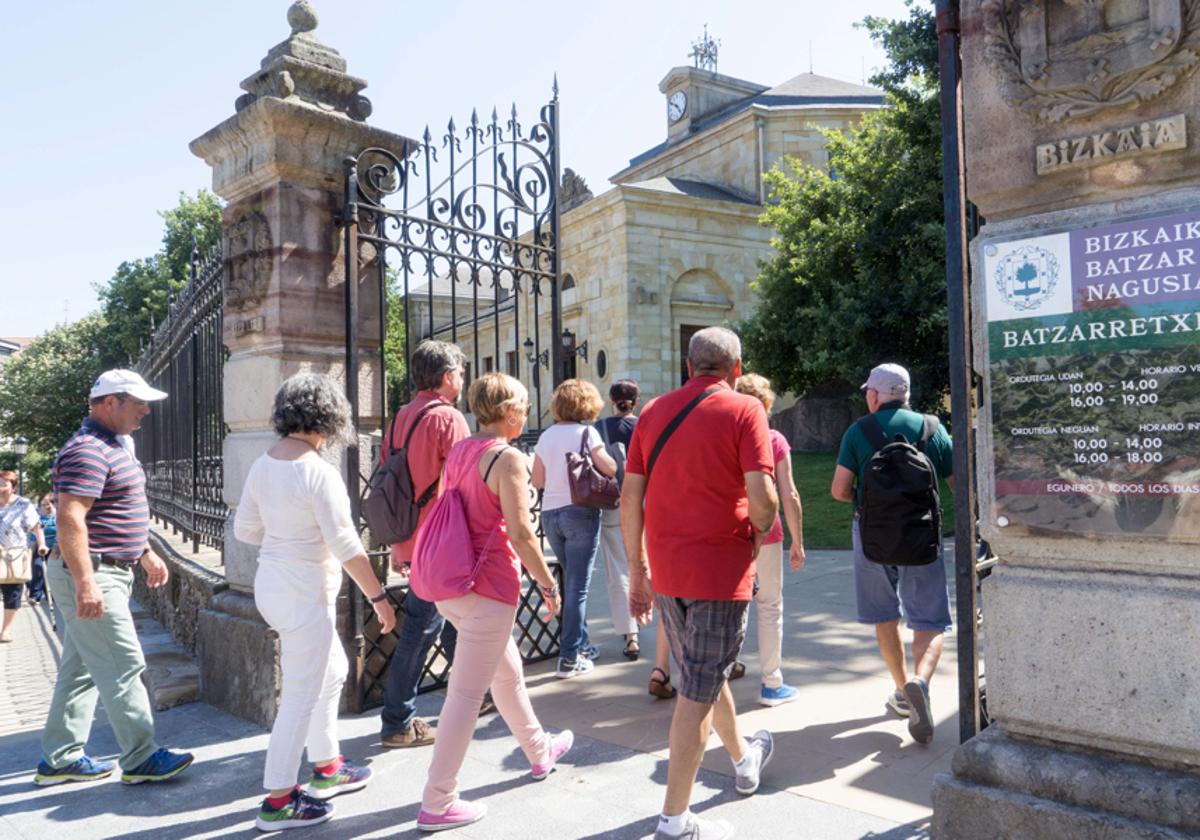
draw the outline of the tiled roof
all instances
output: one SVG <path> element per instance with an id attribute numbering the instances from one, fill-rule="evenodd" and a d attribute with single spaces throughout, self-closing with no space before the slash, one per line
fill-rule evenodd
<path id="1" fill-rule="evenodd" d="M 734 202 L 742 204 L 755 204 L 746 198 L 717 186 L 702 182 L 670 177 L 660 177 L 648 180 L 624 184 L 621 186 L 639 188 L 712 200 Z"/>

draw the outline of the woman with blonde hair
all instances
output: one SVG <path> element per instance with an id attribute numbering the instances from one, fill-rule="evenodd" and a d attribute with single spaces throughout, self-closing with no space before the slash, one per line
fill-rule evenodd
<path id="1" fill-rule="evenodd" d="M 560 607 L 560 592 L 543 557 L 530 520 L 527 458 L 508 443 L 520 435 L 529 411 L 528 393 L 519 380 L 495 371 L 476 379 L 468 389 L 468 401 L 479 431 L 451 447 L 445 464 L 441 492 L 455 490 L 460 496 L 478 566 L 471 589 L 465 595 L 436 601 L 437 609 L 457 630 L 457 647 L 417 823 L 421 831 L 440 831 L 474 823 L 485 816 L 486 806 L 457 798 L 458 775 L 475 730 L 475 724 L 485 691 L 490 687 L 497 710 L 519 743 L 531 766 L 531 778 L 542 781 L 574 743 L 570 729 L 552 736 L 543 729 L 531 707 L 525 685 L 521 657 L 512 633 L 521 592 L 520 564 L 538 584 L 551 617 Z M 421 545 L 413 564 L 421 563 Z"/>
<path id="2" fill-rule="evenodd" d="M 757 616 L 761 681 L 759 703 L 765 706 L 776 706 L 796 700 L 798 690 L 784 682 L 781 667 L 782 629 L 782 595 L 783 529 L 778 513 L 773 526 L 763 543 L 756 558 L 758 588 L 754 598 Z M 793 480 L 789 444 L 781 432 L 772 428 L 770 435 L 780 505 L 792 539 L 789 558 L 792 571 L 800 571 L 805 559 L 803 541 L 801 501 Z M 736 380 L 735 391 L 758 398 L 768 416 L 776 398 L 768 379 L 756 374 L 744 374 Z"/>
<path id="3" fill-rule="evenodd" d="M 597 430 L 592 425 L 605 404 L 595 386 L 583 380 L 569 379 L 561 383 L 553 392 L 550 409 L 556 423 L 542 433 L 534 449 L 533 486 L 544 489 L 541 517 L 543 530 L 564 572 L 564 588 L 560 651 L 556 677 L 567 678 L 590 672 L 599 649 L 591 643 L 586 622 L 586 606 L 591 577 L 598 550 L 601 524 L 600 509 L 573 504 L 570 492 L 567 455 L 587 449 L 596 468 L 605 476 L 616 477 L 617 464 L 608 453 Z"/>

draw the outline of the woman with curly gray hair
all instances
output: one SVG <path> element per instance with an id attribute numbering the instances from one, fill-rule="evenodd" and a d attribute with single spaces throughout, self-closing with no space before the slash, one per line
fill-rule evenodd
<path id="1" fill-rule="evenodd" d="M 335 630 L 335 600 L 341 587 L 343 568 L 369 599 L 385 635 L 395 626 L 395 613 L 373 571 L 352 518 L 346 487 L 337 469 L 318 454 L 325 444 L 352 440 L 350 406 L 335 381 L 324 375 L 298 374 L 286 380 L 276 393 L 272 421 L 281 439 L 252 465 L 235 515 L 235 535 L 243 542 L 261 546 L 254 586 L 256 607 L 280 639 L 282 683 L 279 705 L 266 756 L 263 786 L 269 791 L 257 814 L 257 828 L 267 831 L 318 824 L 332 817 L 331 796 L 364 788 L 372 772 L 350 764 L 340 755 L 336 730 L 338 705 L 348 664 Z M 314 770 L 305 792 L 295 785 L 301 754 L 306 748 Z"/>

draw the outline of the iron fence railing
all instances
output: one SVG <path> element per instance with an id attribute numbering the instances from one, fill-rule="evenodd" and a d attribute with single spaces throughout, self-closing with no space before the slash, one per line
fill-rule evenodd
<path id="1" fill-rule="evenodd" d="M 205 255 L 193 254 L 189 283 L 170 302 L 168 315 L 157 328 L 135 367 L 152 386 L 167 392 L 170 397 L 154 408 L 135 436 L 138 457 L 146 469 L 148 499 L 153 517 L 192 541 L 194 553 L 203 545 L 222 550 L 224 526 L 228 511 L 223 499 L 223 443 L 226 432 L 223 417 L 223 368 L 226 355 L 222 331 L 223 291 L 223 255 L 218 249 Z"/>

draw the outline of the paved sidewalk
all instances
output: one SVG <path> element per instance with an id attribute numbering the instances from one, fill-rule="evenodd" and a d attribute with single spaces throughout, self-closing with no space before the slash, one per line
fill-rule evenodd
<path id="1" fill-rule="evenodd" d="M 882 705 L 890 684 L 875 648 L 873 629 L 854 624 L 852 575 L 848 552 L 813 552 L 805 571 L 785 574 L 785 675 L 803 691 L 797 702 L 770 710 L 758 706 L 753 615 L 745 656 L 751 673 L 733 685 L 746 735 L 762 726 L 776 733 L 777 753 L 758 794 L 746 799 L 733 793 L 732 767 L 714 735 L 693 798 L 693 809 L 735 823 L 739 838 L 903 838 L 927 836 L 932 775 L 947 769 L 956 742 L 954 644 L 949 637 L 932 693 L 938 730 L 931 746 L 913 745 L 902 720 L 887 713 Z M 593 581 L 590 625 L 605 650 L 595 673 L 568 681 L 554 679 L 550 662 L 527 669 L 534 708 L 549 729 L 573 728 L 578 744 L 546 782 L 532 782 L 524 759 L 498 716 L 482 718 L 461 777 L 462 796 L 486 800 L 490 814 L 482 823 L 454 831 L 461 838 L 642 838 L 652 833 L 665 784 L 667 727 L 672 705 L 645 694 L 650 661 L 626 662 L 608 623 L 602 572 Z M 35 723 L 0 724 L 0 838 L 105 838 L 252 837 L 267 735 L 262 729 L 197 702 L 157 714 L 160 738 L 166 745 L 196 751 L 198 763 L 179 779 L 163 786 L 124 787 L 113 781 L 42 789 L 30 784 L 40 737 Z M 418 836 L 415 820 L 430 750 L 383 751 L 378 745 L 378 711 L 342 719 L 343 752 L 352 759 L 370 761 L 377 777 L 366 791 L 337 798 L 335 820 L 300 834 L 314 838 Z M 2 702 L 39 691 L 24 684 L 44 679 L 50 647 L 38 647 L 38 625 L 20 616 L 17 642 L 0 652 L 6 677 Z M 118 752 L 109 728 L 98 722 L 89 749 L 96 755 L 111 756 Z M 437 694 L 419 697 L 419 712 L 435 717 L 442 698 Z M 642 633 L 642 651 L 653 650 L 653 631 Z M 10 679 L 17 659 L 31 666 Z M 20 711 L 26 721 L 36 705 L 29 703 Z"/>

